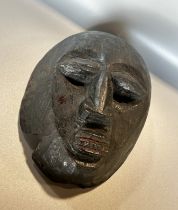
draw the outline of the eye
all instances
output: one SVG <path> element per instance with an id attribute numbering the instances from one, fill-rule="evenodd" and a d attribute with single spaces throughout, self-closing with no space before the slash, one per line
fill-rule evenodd
<path id="1" fill-rule="evenodd" d="M 137 98 L 132 92 L 128 91 L 127 91 L 123 89 L 124 90 L 114 91 L 113 95 L 113 99 L 118 102 L 121 103 L 129 103 L 133 102 L 137 100 Z"/>
<path id="2" fill-rule="evenodd" d="M 57 66 L 57 68 L 62 74 L 72 85 L 79 86 L 83 86 L 89 82 L 90 82 L 94 74 L 94 71 L 90 69 L 94 67 L 92 67 L 89 65 L 85 64 L 85 66 L 80 60 L 80 63 L 78 63 L 75 61 L 71 60 L 69 61 L 67 60 L 65 64 L 65 62 L 61 63 Z"/>
<path id="3" fill-rule="evenodd" d="M 66 76 L 65 77 L 72 85 L 79 86 L 84 86 L 84 83 L 73 78 Z"/>
<path id="4" fill-rule="evenodd" d="M 140 100 L 141 96 L 140 90 L 138 86 L 134 83 L 129 81 L 125 81 L 122 79 L 118 79 L 114 78 L 112 79 L 113 83 L 113 98 L 116 102 L 123 103 L 131 103 L 138 102 Z"/>

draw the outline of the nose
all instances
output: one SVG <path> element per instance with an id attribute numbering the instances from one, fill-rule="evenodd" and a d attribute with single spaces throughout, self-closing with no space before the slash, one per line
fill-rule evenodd
<path id="1" fill-rule="evenodd" d="M 108 90 L 107 86 L 108 88 L 108 77 L 106 73 L 107 72 L 102 71 L 97 80 L 95 84 L 96 85 L 95 89 L 94 98 L 93 97 L 94 101 L 93 101 L 97 112 L 102 113 L 104 109 L 106 102 L 107 94 Z"/>
<path id="2" fill-rule="evenodd" d="M 105 70 L 101 70 L 95 77 L 92 82 L 88 85 L 88 90 L 86 99 L 80 104 L 79 111 L 79 122 L 86 125 L 84 126 L 90 128 L 98 128 L 104 131 L 106 131 L 108 126 L 110 126 L 111 120 L 111 114 L 110 103 L 112 103 L 112 91 L 113 93 L 111 79 L 108 72 Z"/>
<path id="3" fill-rule="evenodd" d="M 108 72 L 104 69 L 99 72 L 99 73 L 94 79 L 92 83 L 90 84 L 89 91 L 89 96 L 91 99 L 93 103 L 95 111 L 99 113 L 103 113 L 109 101 L 109 97 L 111 96 L 111 92 L 110 81 Z"/>

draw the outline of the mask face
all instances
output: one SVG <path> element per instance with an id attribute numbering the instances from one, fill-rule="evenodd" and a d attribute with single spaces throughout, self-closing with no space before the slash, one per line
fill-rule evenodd
<path id="1" fill-rule="evenodd" d="M 140 133 L 146 119 L 150 101 L 150 78 L 142 59 L 135 50 L 120 38 L 110 34 L 101 32 L 85 32 L 70 37 L 63 41 L 50 51 L 37 67 L 36 71 L 36 75 L 32 76 L 30 83 L 38 77 L 39 85 L 36 81 L 36 86 L 41 85 L 37 92 L 45 93 L 45 88 L 49 90 L 47 95 L 41 99 L 42 96 L 36 97 L 36 101 L 50 101 L 49 105 L 45 112 L 47 117 L 40 123 L 36 123 L 37 127 L 42 124 L 38 132 L 41 140 L 33 155 L 33 158 L 41 170 L 50 177 L 56 181 L 78 184 L 85 187 L 99 184 L 109 178 L 122 164 L 132 149 Z M 22 116 L 23 122 L 27 111 L 23 111 Z M 33 108 L 40 110 L 40 107 L 34 106 L 32 102 Z M 22 130 L 27 130 L 27 126 L 22 126 Z M 25 95 L 23 101 L 29 97 Z M 25 110 L 22 102 L 22 110 Z M 44 114 L 44 106 L 41 109 Z M 48 129 L 48 135 L 44 134 Z M 44 74 L 41 79 L 40 75 Z"/>

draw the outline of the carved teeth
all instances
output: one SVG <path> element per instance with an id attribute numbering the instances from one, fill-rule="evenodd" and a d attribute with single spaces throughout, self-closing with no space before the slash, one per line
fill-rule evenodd
<path id="1" fill-rule="evenodd" d="M 108 145 L 106 144 L 101 143 L 103 142 L 94 142 L 94 139 L 93 141 L 86 139 L 82 137 L 78 139 L 79 140 L 75 142 L 75 144 L 80 150 L 95 154 L 99 154 L 105 152 L 109 151 L 108 150 L 107 147 L 108 149 Z"/>
<path id="2" fill-rule="evenodd" d="M 80 160 L 84 161 L 85 162 L 96 162 L 100 160 L 108 151 L 109 147 L 109 143 L 107 140 L 106 136 L 102 135 L 104 134 L 98 135 L 96 134 L 95 130 L 88 129 L 86 130 L 82 129 L 77 132 L 75 136 L 75 139 L 72 143 L 72 147 L 75 152 L 76 157 Z"/>
<path id="3" fill-rule="evenodd" d="M 75 137 L 78 138 L 82 138 L 93 142 L 97 142 L 106 144 L 110 144 L 109 143 L 106 139 L 106 136 L 104 135 L 103 134 L 101 131 L 97 131 L 95 128 L 95 130 L 89 129 L 82 129 L 82 131 L 77 133 Z"/>

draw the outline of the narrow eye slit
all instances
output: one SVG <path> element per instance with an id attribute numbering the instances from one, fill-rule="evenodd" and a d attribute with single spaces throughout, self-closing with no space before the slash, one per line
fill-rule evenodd
<path id="1" fill-rule="evenodd" d="M 113 82 L 113 98 L 116 102 L 121 103 L 133 103 L 140 100 L 140 91 L 138 87 L 139 86 L 134 83 L 131 83 L 131 82 L 118 79 L 113 78 L 112 80 Z"/>
<path id="2" fill-rule="evenodd" d="M 131 94 L 133 93 L 127 93 L 123 91 L 119 92 L 119 91 L 115 92 L 113 94 L 113 99 L 118 102 L 121 103 L 130 103 L 135 101 L 136 99 L 137 98 L 133 95 Z"/>
<path id="3" fill-rule="evenodd" d="M 76 86 L 84 86 L 84 83 L 73 78 L 66 76 L 64 77 L 72 84 Z"/>

